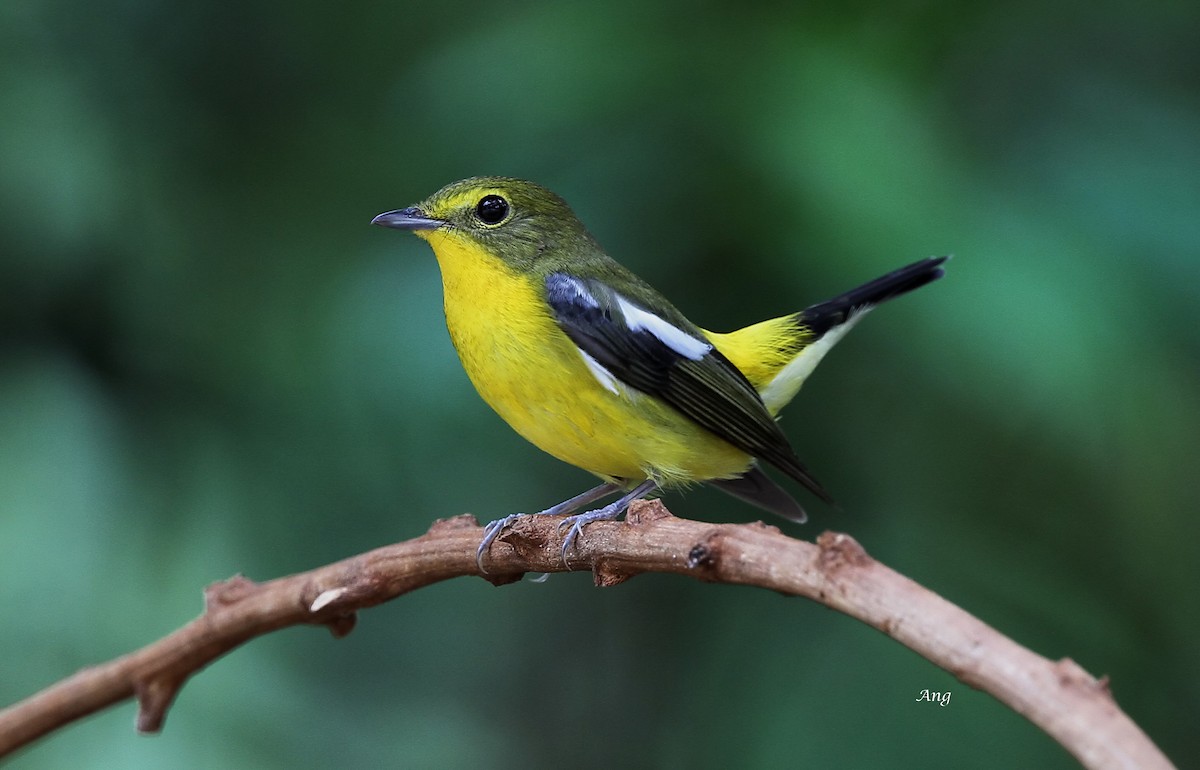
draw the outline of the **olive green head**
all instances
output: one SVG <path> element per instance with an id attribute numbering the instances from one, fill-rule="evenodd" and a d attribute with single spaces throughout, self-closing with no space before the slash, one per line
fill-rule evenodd
<path id="1" fill-rule="evenodd" d="M 565 202 L 553 192 L 531 182 L 510 177 L 475 177 L 449 184 L 416 206 L 380 214 L 371 223 L 382 226 L 416 231 L 437 230 L 471 241 L 516 267 L 530 269 L 558 262 L 564 256 L 578 256 L 599 249 L 590 235 Z"/>

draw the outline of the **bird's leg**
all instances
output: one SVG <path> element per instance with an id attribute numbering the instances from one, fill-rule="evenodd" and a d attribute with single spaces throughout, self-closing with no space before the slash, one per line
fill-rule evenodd
<path id="1" fill-rule="evenodd" d="M 595 521 L 616 519 L 625 511 L 632 502 L 646 496 L 658 488 L 658 483 L 652 479 L 647 479 L 617 500 L 610 504 L 598 509 L 567 517 L 559 524 L 560 532 L 563 527 L 570 527 L 567 537 L 564 540 L 561 553 L 564 565 L 568 564 L 567 555 L 585 525 Z"/>
<path id="2" fill-rule="evenodd" d="M 553 516 L 571 513 L 583 506 L 619 491 L 621 486 L 607 482 L 533 515 L 548 515 Z M 516 513 L 489 522 L 484 529 L 484 536 L 477 550 L 477 564 L 481 573 L 487 573 L 482 563 L 484 554 L 505 528 L 511 524 L 517 519 L 527 514 Z"/>

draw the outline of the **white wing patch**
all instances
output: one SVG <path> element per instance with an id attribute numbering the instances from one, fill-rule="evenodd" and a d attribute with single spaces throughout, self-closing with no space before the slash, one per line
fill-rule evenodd
<path id="1" fill-rule="evenodd" d="M 622 395 L 618 389 L 616 378 L 604 367 L 590 355 L 581 349 L 576 347 L 594 378 L 606 389 L 617 395 Z"/>
<path id="2" fill-rule="evenodd" d="M 611 292 L 630 332 L 645 332 L 650 334 L 677 354 L 691 360 L 700 360 L 714 348 L 711 344 L 694 337 L 653 313 L 639 307 L 615 292 Z M 616 395 L 630 397 L 637 391 L 626 386 L 592 356 L 582 349 L 576 346 L 591 374 L 603 387 Z M 558 286 L 568 285 L 578 302 L 590 308 L 600 308 L 600 303 L 588 288 L 584 282 L 572 276 L 560 273 L 552 277 Z"/>
<path id="3" fill-rule="evenodd" d="M 712 345 L 695 338 L 658 316 L 631 303 L 617 293 L 616 298 L 630 331 L 646 331 L 680 355 L 695 361 L 701 359 L 712 350 Z"/>

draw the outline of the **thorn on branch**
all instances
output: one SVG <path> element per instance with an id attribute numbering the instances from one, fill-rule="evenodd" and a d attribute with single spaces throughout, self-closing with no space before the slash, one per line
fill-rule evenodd
<path id="1" fill-rule="evenodd" d="M 186 676 L 177 676 L 159 675 L 159 676 L 138 682 L 134 688 L 139 705 L 139 710 L 136 720 L 136 728 L 140 733 L 147 734 L 160 732 L 165 721 L 166 714 L 186 680 Z"/>
<path id="2" fill-rule="evenodd" d="M 499 587 L 519 582 L 521 581 L 526 573 L 522 571 L 520 572 L 511 572 L 495 574 L 489 573 L 479 575 L 494 586 Z"/>
<path id="3" fill-rule="evenodd" d="M 243 599 L 259 589 L 260 584 L 246 578 L 240 574 L 236 574 L 227 580 L 215 582 L 207 586 L 204 590 L 204 598 L 206 611 L 212 611 L 218 607 L 233 604 Z"/>
<path id="4" fill-rule="evenodd" d="M 323 622 L 334 638 L 343 638 L 349 634 L 356 626 L 357 622 L 357 613 L 352 613 L 337 615 Z"/>
<path id="5" fill-rule="evenodd" d="M 756 520 L 747 524 L 748 527 L 760 530 L 764 532 L 778 534 L 783 532 L 778 526 L 760 520 Z"/>
<path id="6" fill-rule="evenodd" d="M 631 525 L 637 526 L 664 519 L 675 518 L 659 499 L 652 500 L 637 500 L 631 503 L 626 514 L 626 522 Z"/>
<path id="7" fill-rule="evenodd" d="M 847 534 L 825 531 L 817 538 L 816 543 L 821 550 L 819 563 L 823 571 L 829 576 L 844 568 L 861 568 L 871 565 L 874 561 L 857 541 Z"/>
<path id="8" fill-rule="evenodd" d="M 595 587 L 610 587 L 618 585 L 628 580 L 634 576 L 630 572 L 623 570 L 606 560 L 598 560 L 593 567 L 593 579 Z"/>
<path id="9" fill-rule="evenodd" d="M 1106 675 L 1098 679 L 1094 677 L 1071 658 L 1063 658 L 1056 661 L 1054 665 L 1059 678 L 1059 684 L 1065 688 L 1076 688 L 1103 695 L 1108 699 L 1112 698 L 1109 677 Z"/>
<path id="10" fill-rule="evenodd" d="M 473 514 L 466 513 L 435 520 L 430 526 L 426 534 L 427 536 L 440 534 L 456 530 L 467 528 L 480 528 L 480 524 L 477 518 Z"/>

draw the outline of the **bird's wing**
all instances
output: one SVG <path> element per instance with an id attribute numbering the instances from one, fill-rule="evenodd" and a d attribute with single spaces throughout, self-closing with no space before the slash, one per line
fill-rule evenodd
<path id="1" fill-rule="evenodd" d="M 807 515 L 802 506 L 797 502 L 756 464 L 742 475 L 734 478 L 713 480 L 708 482 L 711 486 L 760 508 L 801 524 L 807 522 Z"/>
<path id="2" fill-rule="evenodd" d="M 607 374 L 626 386 L 662 400 L 688 418 L 748 454 L 776 466 L 824 500 L 831 501 L 830 496 L 801 463 L 747 378 L 697 330 L 686 330 L 646 308 L 641 307 L 598 279 L 577 277 L 564 272 L 555 272 L 546 277 L 547 300 L 557 324 L 579 349 L 599 378 Z"/>

